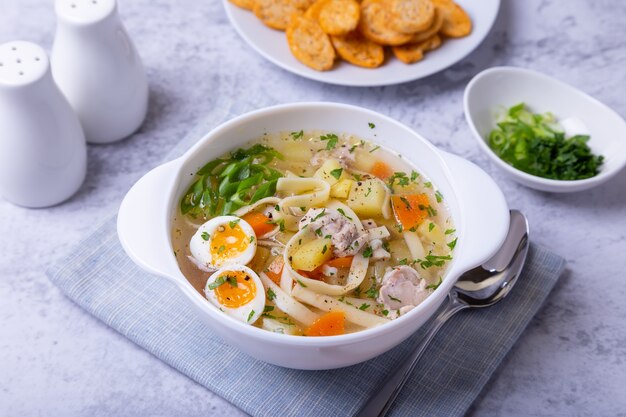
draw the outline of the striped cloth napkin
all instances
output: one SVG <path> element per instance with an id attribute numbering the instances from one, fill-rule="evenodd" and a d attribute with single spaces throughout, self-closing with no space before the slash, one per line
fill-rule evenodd
<path id="1" fill-rule="evenodd" d="M 303 371 L 281 368 L 258 361 L 225 344 L 204 325 L 183 297 L 173 285 L 138 268 L 124 253 L 117 238 L 115 215 L 107 221 L 47 271 L 49 278 L 72 300 L 88 312 L 160 359 L 253 416 L 290 416 L 333 417 L 353 415 L 423 335 L 422 329 L 398 347 L 367 362 L 346 368 L 328 371 Z M 465 413 L 549 294 L 565 266 L 562 258 L 532 243 L 525 268 L 514 289 L 506 300 L 488 309 L 462 312 L 443 328 L 421 360 L 390 412 L 390 416 L 459 416 Z M 220 105 L 172 151 L 168 159 L 179 155 L 213 127 L 247 109 L 236 108 L 239 104 L 232 102 Z"/>

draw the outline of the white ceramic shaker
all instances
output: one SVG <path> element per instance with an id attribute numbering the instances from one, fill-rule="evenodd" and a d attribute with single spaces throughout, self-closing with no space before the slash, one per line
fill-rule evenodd
<path id="1" fill-rule="evenodd" d="M 145 118 L 148 102 L 148 86 L 145 71 L 141 60 L 119 17 L 115 0 L 55 0 L 55 7 L 57 26 L 51 59 L 53 76 L 59 86 L 78 115 L 83 127 L 87 141 L 91 143 L 109 143 L 125 138 L 137 130 Z"/>
<path id="2" fill-rule="evenodd" d="M 17 41 L 0 45 L 0 192 L 4 198 L 15 204 L 30 207 L 44 207 L 57 204 L 71 197 L 83 183 L 86 173 L 86 147 L 84 135 L 79 120 L 68 102 L 54 82 L 46 53 L 43 49 L 33 43 Z"/>

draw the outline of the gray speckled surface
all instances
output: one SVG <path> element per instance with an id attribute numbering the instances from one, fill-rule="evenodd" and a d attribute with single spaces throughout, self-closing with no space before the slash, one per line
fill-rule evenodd
<path id="1" fill-rule="evenodd" d="M 139 133 L 119 144 L 89 147 L 89 179 L 76 197 L 60 206 L 44 210 L 26 210 L 0 200 L 0 328 L 0 416 L 73 415 L 212 415 L 239 416 L 243 413 L 152 357 L 69 302 L 44 276 L 45 267 L 114 210 L 131 184 L 157 163 L 200 117 L 208 112 L 217 95 L 245 96 L 247 89 L 262 91 L 265 104 L 307 100 L 332 100 L 362 105 L 395 117 L 420 131 L 438 146 L 469 158 L 493 174 L 513 207 L 523 210 L 530 219 L 534 240 L 567 257 L 568 270 L 546 304 L 473 407 L 472 416 L 527 415 L 626 415 L 626 304 L 625 260 L 626 246 L 626 171 L 597 190 L 571 195 L 554 195 L 532 191 L 501 177 L 474 143 L 462 114 L 462 90 L 473 74 L 492 65 L 510 64 L 533 68 L 557 77 L 597 97 L 625 117 L 626 48 L 622 34 L 626 1 L 548 0 L 505 0 L 495 28 L 479 50 L 449 70 L 421 81 L 385 88 L 357 89 L 329 86 L 305 80 L 277 68 L 248 48 L 229 25 L 220 2 L 137 0 L 120 4 L 122 16 L 147 66 L 152 92 L 148 119 Z M 54 31 L 53 2 L 40 0 L 4 0 L 0 2 L 0 42 L 16 39 L 36 41 L 49 49 Z"/>

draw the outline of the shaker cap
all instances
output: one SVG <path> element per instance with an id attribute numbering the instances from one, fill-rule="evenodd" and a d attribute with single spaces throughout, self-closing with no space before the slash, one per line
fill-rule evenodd
<path id="1" fill-rule="evenodd" d="M 39 80 L 48 72 L 49 64 L 47 56 L 44 50 L 39 46 L 33 43 L 24 41 L 12 41 L 0 45 L 0 88 L 18 87 L 30 84 Z"/>
<path id="2" fill-rule="evenodd" d="M 116 0 L 55 0 L 55 11 L 58 18 L 65 22 L 81 26 L 93 24 L 99 22 L 116 13 Z"/>

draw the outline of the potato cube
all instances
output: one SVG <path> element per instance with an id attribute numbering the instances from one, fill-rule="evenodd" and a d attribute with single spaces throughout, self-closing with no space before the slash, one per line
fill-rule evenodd
<path id="1" fill-rule="evenodd" d="M 338 181 L 338 182 L 331 186 L 330 193 L 331 197 L 344 199 L 348 198 L 351 189 L 355 181 L 348 179 L 342 179 Z"/>
<path id="2" fill-rule="evenodd" d="M 338 182 L 342 177 L 344 175 L 342 167 L 337 159 L 327 159 L 322 165 L 315 173 L 314 176 L 318 178 L 322 179 L 327 182 L 332 186 Z"/>
<path id="3" fill-rule="evenodd" d="M 377 217 L 382 216 L 383 205 L 385 204 L 386 192 L 385 186 L 378 179 L 366 179 L 354 183 L 351 188 L 347 202 L 347 205 L 358 215 L 362 217 Z"/>
<path id="4" fill-rule="evenodd" d="M 419 235 L 422 239 L 432 243 L 434 247 L 435 246 L 444 247 L 445 243 L 445 237 L 444 233 L 440 227 L 434 222 L 425 221 L 418 227 L 417 231 Z"/>
<path id="5" fill-rule="evenodd" d="M 332 258 L 332 247 L 330 239 L 317 239 L 317 238 L 303 244 L 293 253 L 291 261 L 292 267 L 296 270 L 301 270 L 309 272 L 324 264 Z"/>

